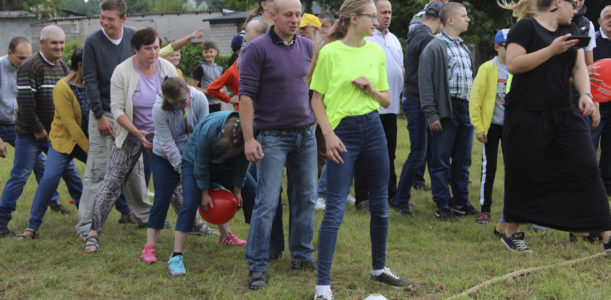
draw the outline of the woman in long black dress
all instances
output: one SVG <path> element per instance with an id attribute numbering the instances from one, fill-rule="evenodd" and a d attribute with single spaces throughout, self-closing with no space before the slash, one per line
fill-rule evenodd
<path id="1" fill-rule="evenodd" d="M 580 115 L 590 115 L 595 109 L 590 92 L 588 75 L 583 50 L 576 47 L 577 40 L 569 40 L 572 31 L 569 25 L 575 12 L 576 0 L 537 0 L 537 17 L 521 19 L 508 34 L 507 66 L 510 73 L 515 74 L 506 102 L 505 123 L 503 137 L 506 142 L 505 157 L 506 170 L 505 203 L 504 213 L 508 224 L 507 230 L 501 241 L 509 250 L 530 252 L 524 241 L 524 234 L 518 231 L 519 223 L 530 222 L 560 230 L 601 234 L 606 251 L 611 252 L 611 216 L 608 200 L 597 166 L 596 156 L 590 140 L 588 127 Z M 579 111 L 571 104 L 570 78 L 580 92 Z"/>

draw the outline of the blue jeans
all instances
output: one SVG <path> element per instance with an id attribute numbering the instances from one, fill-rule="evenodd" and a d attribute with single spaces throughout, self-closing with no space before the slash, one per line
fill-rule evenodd
<path id="1" fill-rule="evenodd" d="M 15 153 L 13 165 L 10 173 L 10 177 L 5 185 L 0 202 L 0 224 L 8 224 L 12 217 L 12 213 L 16 208 L 16 203 L 20 196 L 30 174 L 36 165 L 41 162 L 40 156 L 48 151 L 50 145 L 49 141 L 39 142 L 32 136 L 27 136 L 17 135 L 15 142 Z M 82 190 L 82 184 L 77 170 L 71 161 L 68 167 L 63 171 L 62 175 L 72 199 L 80 199 L 80 194 Z"/>
<path id="2" fill-rule="evenodd" d="M 9 144 L 14 147 L 15 147 L 16 134 L 15 130 L 14 125 L 0 125 L 0 137 L 4 142 Z M 38 181 L 39 183 L 44 173 L 45 160 L 45 156 L 41 152 L 36 158 L 33 169 L 37 183 Z M 50 202 L 50 204 L 56 206 L 60 205 L 59 198 L 59 193 L 54 192 Z"/>
<path id="3" fill-rule="evenodd" d="M 405 212 L 409 212 L 409 201 L 411 197 L 411 187 L 416 183 L 421 171 L 425 165 L 429 133 L 425 118 L 420 106 L 419 102 L 408 100 L 404 95 L 402 105 L 408 121 L 407 126 L 410 142 L 410 152 L 401 172 L 400 179 L 398 184 L 395 205 Z"/>
<path id="4" fill-rule="evenodd" d="M 246 249 L 246 259 L 252 272 L 266 272 L 268 265 L 268 258 L 273 219 L 276 213 L 285 164 L 287 171 L 287 187 L 291 224 L 289 231 L 289 249 L 291 253 L 291 262 L 304 262 L 313 260 L 312 253 L 314 249 L 311 243 L 314 227 L 314 206 L 316 199 L 317 156 L 317 146 L 313 126 L 291 129 L 263 130 L 257 134 L 257 140 L 261 145 L 264 156 L 257 164 L 257 188 L 255 202 Z"/>
<path id="5" fill-rule="evenodd" d="M 278 204 L 273 221 L 270 239 L 270 250 L 274 250 L 282 252 L 285 248 L 284 242 L 283 219 L 282 196 L 281 197 L 282 189 L 278 198 Z M 252 217 L 252 212 L 254 208 L 254 197 L 252 203 L 244 202 L 244 206 L 243 209 L 245 217 L 246 223 L 250 224 Z M 256 178 L 256 163 L 250 165 L 248 171 L 250 175 L 253 179 Z M 289 233 L 290 231 L 291 223 L 290 214 L 289 217 Z"/>
<path id="6" fill-rule="evenodd" d="M 595 150 L 597 150 L 600 142 L 600 152 L 601 150 L 599 165 L 602 179 L 608 195 L 611 195 L 611 118 L 611 108 L 609 107 L 610 103 L 603 103 L 600 108 L 601 120 L 599 126 L 591 131 L 593 145 Z"/>
<path id="7" fill-rule="evenodd" d="M 148 149 L 144 149 L 143 153 L 142 154 L 144 170 L 144 176 L 146 187 L 148 188 L 150 180 L 153 170 L 153 159 L 152 154 L 153 156 L 152 150 Z"/>
<path id="8" fill-rule="evenodd" d="M 166 158 L 165 158 L 152 153 L 152 170 L 155 189 L 155 193 L 153 205 L 150 210 L 147 228 L 159 229 L 164 229 L 164 223 L 166 219 L 169 206 L 172 198 L 181 179 L 179 174 Z M 146 160 L 146 156 L 142 158 Z"/>
<path id="9" fill-rule="evenodd" d="M 326 162 L 321 172 L 320 178 L 318 183 L 317 190 L 318 198 L 327 198 L 327 185 L 328 187 L 327 178 L 327 171 Z M 353 181 L 351 177 L 350 183 L 350 187 L 349 190 L 351 189 Z"/>
<path id="10" fill-rule="evenodd" d="M 28 227 L 34 229 L 38 229 L 41 225 L 52 195 L 56 190 L 62 175 L 72 176 L 73 174 L 69 168 L 74 168 L 73 158 L 76 158 L 86 163 L 87 155 L 77 144 L 71 154 L 58 153 L 51 146 L 48 151 L 44 174 L 36 190 L 28 221 Z M 77 197 L 73 197 L 77 206 L 82 192 L 82 181 L 76 172 L 77 177 L 71 177 L 78 189 L 73 192 L 78 193 Z"/>
<path id="11" fill-rule="evenodd" d="M 176 231 L 187 232 L 191 232 L 194 224 L 194 219 L 202 200 L 201 191 L 197 185 L 194 171 L 194 167 L 192 163 L 183 159 L 182 162 L 182 180 L 184 197 L 183 204 L 177 218 L 176 225 Z M 209 169 L 211 186 L 215 186 L 212 183 L 220 184 L 233 193 L 233 163 L 230 161 L 223 164 L 211 164 Z M 252 201 L 255 196 L 256 183 L 247 171 L 246 176 L 245 184 L 242 190 L 243 201 Z M 165 218 L 160 220 L 162 225 Z M 153 176 L 154 180 L 157 176 Z M 167 207 L 165 211 L 167 212 Z"/>
<path id="12" fill-rule="evenodd" d="M 385 255 L 388 224 L 388 197 L 389 161 L 385 133 L 377 111 L 362 115 L 344 117 L 334 131 L 347 149 L 347 153 L 341 153 L 344 164 L 338 164 L 329 159 L 326 164 L 327 168 L 328 192 L 325 213 L 320 228 L 318 246 L 318 268 L 317 285 L 329 285 L 332 260 L 336 243 L 338 231 L 343 219 L 345 207 L 345 200 L 349 191 L 354 165 L 358 158 L 361 163 L 362 171 L 368 174 L 367 179 L 369 207 L 371 215 L 370 230 L 373 269 L 383 269 L 385 265 Z"/>
<path id="13" fill-rule="evenodd" d="M 448 208 L 448 202 L 450 198 L 450 191 L 448 184 L 452 186 L 452 192 L 456 206 L 461 206 L 470 205 L 468 188 L 469 180 L 469 169 L 471 164 L 471 160 L 473 137 L 473 126 L 470 122 L 468 107 L 468 101 L 452 99 L 453 118 L 447 118 L 441 119 L 441 124 L 443 128 L 442 132 L 431 131 L 431 139 L 430 143 L 431 151 L 431 158 L 429 162 L 429 169 L 431 177 L 433 198 L 438 208 Z"/>

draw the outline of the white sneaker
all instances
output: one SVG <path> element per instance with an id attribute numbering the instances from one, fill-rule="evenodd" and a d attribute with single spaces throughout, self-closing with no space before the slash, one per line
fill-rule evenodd
<path id="1" fill-rule="evenodd" d="M 155 192 L 147 191 L 147 196 L 151 198 L 154 197 L 155 194 L 153 193 Z"/>
<path id="2" fill-rule="evenodd" d="M 325 199 L 321 197 L 322 198 L 318 198 L 314 208 L 316 209 L 314 210 L 325 210 L 326 208 Z"/>
<path id="3" fill-rule="evenodd" d="M 346 202 L 351 205 L 354 205 L 356 201 L 356 199 L 349 193 L 346 198 Z"/>
<path id="4" fill-rule="evenodd" d="M 326 290 L 319 294 L 317 292 L 313 300 L 332 300 L 334 299 L 333 294 L 331 290 Z"/>

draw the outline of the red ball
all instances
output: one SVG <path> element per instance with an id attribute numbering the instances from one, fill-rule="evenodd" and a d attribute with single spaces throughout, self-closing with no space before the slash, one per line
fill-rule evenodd
<path id="1" fill-rule="evenodd" d="M 599 66 L 599 68 L 591 72 L 601 74 L 599 79 L 604 82 L 596 82 L 591 80 L 591 91 L 593 96 L 593 100 L 599 102 L 606 102 L 611 101 L 611 58 L 597 60 L 592 66 Z"/>
<path id="2" fill-rule="evenodd" d="M 230 221 L 234 216 L 238 209 L 238 203 L 235 197 L 229 192 L 225 190 L 217 189 L 219 190 L 209 190 L 208 193 L 212 200 L 213 208 L 209 206 L 207 215 L 206 212 L 205 214 L 200 204 L 199 211 L 201 217 L 209 223 L 217 225 L 224 224 Z"/>

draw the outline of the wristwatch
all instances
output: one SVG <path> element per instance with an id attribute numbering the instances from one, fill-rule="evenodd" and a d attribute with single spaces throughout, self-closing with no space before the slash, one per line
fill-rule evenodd
<path id="1" fill-rule="evenodd" d="M 584 92 L 579 95 L 581 96 L 586 95 L 590 97 L 590 99 L 594 100 L 593 99 L 593 95 L 589 92 Z"/>

